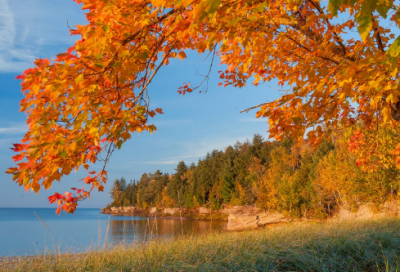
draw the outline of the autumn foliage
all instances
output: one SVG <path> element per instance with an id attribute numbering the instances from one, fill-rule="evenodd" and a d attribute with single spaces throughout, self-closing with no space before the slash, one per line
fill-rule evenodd
<path id="1" fill-rule="evenodd" d="M 83 181 L 89 188 L 66 193 L 62 196 L 57 194 L 49 198 L 50 202 L 57 202 L 66 212 L 74 212 L 78 201 L 88 197 L 94 189 L 102 191 L 107 178 L 105 167 L 99 172 L 89 171 L 89 164 L 98 162 L 103 152 L 104 167 L 114 150 L 130 138 L 132 133 L 146 131 L 153 132 L 156 128 L 149 120 L 157 114 L 163 114 L 161 109 L 152 109 L 149 103 L 148 86 L 162 66 L 167 66 L 171 59 L 186 59 L 185 50 L 194 50 L 200 53 L 210 51 L 216 54 L 225 68 L 220 73 L 221 85 L 243 87 L 250 81 L 255 85 L 275 79 L 287 91 L 278 100 L 260 104 L 257 116 L 268 118 L 270 136 L 279 141 L 288 136 L 296 142 L 301 142 L 305 138 L 313 147 L 322 141 L 325 134 L 353 125 L 360 125 L 368 131 L 378 123 L 383 123 L 396 129 L 400 116 L 398 61 L 400 41 L 394 34 L 399 22 L 399 6 L 391 1 L 379 0 L 360 0 L 356 1 L 330 0 L 328 5 L 316 0 L 281 1 L 223 0 L 122 0 L 118 1 L 100 0 L 74 0 L 86 10 L 87 25 L 77 25 L 70 34 L 80 36 L 77 42 L 64 53 L 59 54 L 54 60 L 37 59 L 34 68 L 28 69 L 19 77 L 25 97 L 21 102 L 21 110 L 27 114 L 28 132 L 14 150 L 18 153 L 13 157 L 17 165 L 7 171 L 19 185 L 38 192 L 42 187 L 46 189 L 66 175 L 83 167 L 89 174 Z M 193 91 L 196 87 L 185 84 L 178 91 L 183 94 Z M 387 152 L 400 152 L 400 146 L 391 144 Z M 389 162 L 378 160 L 381 166 L 394 162 L 397 166 L 400 162 L 396 159 Z M 356 27 L 360 35 L 346 35 Z M 366 165 L 375 161 L 375 154 L 373 160 L 361 163 Z M 378 146 L 373 152 L 382 150 Z M 295 181 L 288 179 L 288 184 Z"/>
<path id="2" fill-rule="evenodd" d="M 158 170 L 153 173 L 144 173 L 140 179 L 127 183 L 124 178 L 115 180 L 112 190 L 112 207 L 133 206 L 143 209 L 150 207 L 166 208 L 179 207 L 194 209 L 201 206 L 216 210 L 233 206 L 254 205 L 268 212 L 279 212 L 293 218 L 329 218 L 342 209 L 349 209 L 355 211 L 362 205 L 367 205 L 375 211 L 382 210 L 386 202 L 398 201 L 400 196 L 399 169 L 393 164 L 372 168 L 360 163 L 360 159 L 349 147 L 350 140 L 354 137 L 352 131 L 349 129 L 334 133 L 331 138 L 325 138 L 315 150 L 306 142 L 296 146 L 288 137 L 281 141 L 264 141 L 260 135 L 255 135 L 252 140 L 226 147 L 223 151 L 213 150 L 195 164 L 188 166 L 180 161 L 171 177 L 168 173 L 162 173 Z M 381 128 L 375 136 L 379 138 L 387 134 L 391 129 Z M 383 161 L 389 160 L 391 155 L 379 157 Z"/>

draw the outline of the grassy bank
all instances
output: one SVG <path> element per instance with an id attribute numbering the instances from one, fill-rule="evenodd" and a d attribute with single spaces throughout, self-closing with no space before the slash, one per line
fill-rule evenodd
<path id="1" fill-rule="evenodd" d="M 400 220 L 381 220 L 375 221 L 336 223 L 301 223 L 284 225 L 260 230 L 230 233 L 211 233 L 207 235 L 194 237 L 182 237 L 172 241 L 154 241 L 134 247 L 127 245 L 121 245 L 104 250 L 76 255 L 56 255 L 52 257 L 44 255 L 29 259 L 19 259 L 12 265 L 0 267 L 1 271 L 179 271 L 396 271 L 400 270 Z"/>

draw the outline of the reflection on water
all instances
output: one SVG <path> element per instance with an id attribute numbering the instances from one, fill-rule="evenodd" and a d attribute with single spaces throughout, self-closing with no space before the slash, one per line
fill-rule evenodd
<path id="1" fill-rule="evenodd" d="M 0 208 L 0 256 L 25 255 L 39 254 L 44 251 L 54 249 L 54 243 L 57 249 L 63 252 L 78 252 L 87 249 L 123 242 L 127 243 L 145 241 L 156 238 L 166 238 L 184 234 L 201 234 L 211 231 L 219 231 L 224 229 L 226 222 L 165 219 L 150 219 L 142 217 L 114 216 L 99 213 L 99 209 L 78 209 L 73 215 L 67 214 L 57 215 L 54 208 Z M 45 223 L 47 229 L 35 214 L 36 212 Z"/>
<path id="2" fill-rule="evenodd" d="M 175 237 L 181 235 L 197 235 L 207 233 L 211 231 L 220 231 L 224 229 L 226 225 L 226 222 L 220 221 L 200 221 L 192 220 L 158 219 L 151 219 L 134 217 L 131 221 L 125 220 L 110 220 L 110 230 L 108 235 L 111 235 L 109 240 L 114 243 L 125 242 L 138 242 L 158 238 L 164 238 Z"/>

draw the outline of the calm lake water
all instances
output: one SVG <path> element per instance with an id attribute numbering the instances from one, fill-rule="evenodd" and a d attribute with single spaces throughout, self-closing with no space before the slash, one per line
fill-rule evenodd
<path id="1" fill-rule="evenodd" d="M 116 216 L 101 214 L 99 209 L 92 209 L 78 208 L 73 215 L 67 214 L 55 215 L 55 208 L 0 208 L 0 256 L 27 255 L 38 254 L 55 247 L 50 234 L 42 223 L 34 213 L 35 211 L 45 223 L 51 233 L 58 248 L 63 252 L 71 251 L 78 252 L 86 250 L 91 247 L 103 246 L 107 239 L 107 244 L 123 242 L 130 243 L 136 243 L 156 238 L 168 238 L 190 234 L 196 235 L 214 231 L 221 231 L 226 226 L 226 222 L 185 220 L 163 219 L 151 219 L 133 216 Z"/>

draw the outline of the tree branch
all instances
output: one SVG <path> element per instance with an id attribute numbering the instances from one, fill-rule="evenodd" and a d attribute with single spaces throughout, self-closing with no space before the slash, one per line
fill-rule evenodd
<path id="1" fill-rule="evenodd" d="M 381 39 L 378 27 L 378 24 L 374 18 L 373 14 L 371 14 L 372 21 L 372 25 L 376 42 L 378 46 L 378 48 L 381 52 L 385 53 L 384 46 Z"/>

